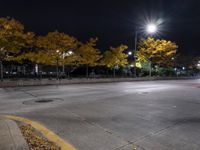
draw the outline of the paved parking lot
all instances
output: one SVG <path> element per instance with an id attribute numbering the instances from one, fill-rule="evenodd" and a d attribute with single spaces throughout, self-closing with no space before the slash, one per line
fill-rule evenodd
<path id="1" fill-rule="evenodd" d="M 14 88 L 4 88 L 0 89 L 0 114 L 10 114 L 25 117 L 40 122 L 58 135 L 72 144 L 79 150 L 133 150 L 136 146 L 138 150 L 200 150 L 200 80 L 179 80 L 177 81 L 158 81 L 136 82 L 129 82 L 98 84 L 87 84 L 59 86 L 41 86 Z"/>

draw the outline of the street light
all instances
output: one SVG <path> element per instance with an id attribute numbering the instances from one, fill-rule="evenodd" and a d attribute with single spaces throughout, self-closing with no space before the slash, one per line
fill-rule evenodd
<path id="1" fill-rule="evenodd" d="M 131 64 L 130 67 L 133 68 L 134 66 L 135 65 Z"/>
<path id="2" fill-rule="evenodd" d="M 158 26 L 154 23 L 150 23 L 146 25 L 146 30 L 147 34 L 155 34 L 158 30 Z M 138 32 L 139 32 L 137 28 L 136 27 L 135 34 L 135 53 L 137 49 L 138 37 Z M 137 72 L 136 67 L 136 61 L 134 65 L 135 66 L 134 69 L 134 76 L 137 77 L 137 75 L 136 70 Z M 150 64 L 150 77 L 151 75 L 151 62 Z M 136 59 L 136 57 L 134 56 L 135 61 Z"/>
<path id="3" fill-rule="evenodd" d="M 63 52 L 62 57 L 63 60 L 66 58 L 64 57 L 68 57 L 72 55 L 73 55 L 73 53 L 72 49 L 70 50 L 66 51 L 68 52 Z M 65 66 L 64 61 L 63 63 L 62 69 L 63 75 L 65 75 Z M 68 72 L 68 78 L 69 76 L 69 70 Z"/>
<path id="4" fill-rule="evenodd" d="M 157 32 L 157 25 L 152 23 L 148 24 L 146 30 L 148 31 L 146 32 L 152 34 L 156 32 Z"/>
<path id="5" fill-rule="evenodd" d="M 70 50 L 69 52 L 68 50 L 68 54 L 71 55 L 74 53 Z"/>
<path id="6" fill-rule="evenodd" d="M 129 50 L 128 55 L 131 56 L 132 54 L 131 50 L 130 52 Z"/>
<path id="7" fill-rule="evenodd" d="M 56 78 L 58 81 L 59 77 L 59 61 L 58 63 L 59 59 L 59 55 L 60 51 L 58 50 L 56 50 L 56 52 L 58 55 L 56 58 Z"/>
<path id="8" fill-rule="evenodd" d="M 146 26 L 146 30 L 148 34 L 155 34 L 157 31 L 157 25 L 153 23 L 150 23 Z M 151 65 L 152 66 L 151 60 L 148 61 L 150 61 L 149 66 L 150 67 L 149 74 L 150 78 L 151 77 L 152 69 Z"/>

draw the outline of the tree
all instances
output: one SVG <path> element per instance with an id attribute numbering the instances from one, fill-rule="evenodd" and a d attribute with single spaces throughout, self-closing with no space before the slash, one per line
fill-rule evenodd
<path id="1" fill-rule="evenodd" d="M 148 38 L 143 40 L 139 43 L 138 50 L 135 55 L 136 55 L 137 60 L 137 64 L 138 63 L 142 64 L 144 62 L 148 62 L 150 66 L 150 75 L 151 73 L 151 65 L 152 63 L 155 64 L 159 66 L 171 66 L 173 63 L 172 59 L 176 53 L 178 46 L 174 43 L 170 41 L 164 40 L 159 40 L 161 39 L 156 40 L 152 38 Z"/>
<path id="2" fill-rule="evenodd" d="M 37 64 L 52 65 L 56 66 L 57 68 L 57 80 L 59 76 L 58 72 L 60 71 L 58 69 L 60 65 L 63 65 L 63 73 L 64 71 L 64 65 L 67 65 L 72 63 L 77 60 L 74 52 L 77 46 L 77 39 L 64 33 L 61 33 L 57 31 L 53 32 L 50 32 L 45 36 L 39 36 L 36 41 L 36 51 L 28 53 L 27 53 L 22 57 L 25 59 L 27 59 Z"/>
<path id="3" fill-rule="evenodd" d="M 30 32 L 24 32 L 24 26 L 18 21 L 12 18 L 6 17 L 8 18 L 0 18 L 0 56 L 1 76 L 1 80 L 3 80 L 3 61 L 11 61 L 15 60 L 15 61 L 19 60 L 16 58 L 21 54 L 22 50 L 32 45 L 34 34 Z"/>
<path id="4" fill-rule="evenodd" d="M 37 39 L 37 40 L 36 44 L 39 49 L 40 52 L 48 56 L 48 59 L 46 56 L 46 62 L 43 63 L 49 65 L 54 65 L 58 62 L 56 61 L 59 60 L 59 64 L 64 64 L 62 63 L 69 64 L 73 61 L 74 61 L 72 58 L 73 55 L 69 55 L 69 52 L 73 52 L 74 48 L 75 50 L 77 46 L 77 41 L 75 38 L 64 33 L 61 33 L 56 31 L 54 32 L 50 32 L 45 36 L 39 36 Z"/>
<path id="5" fill-rule="evenodd" d="M 100 51 L 96 48 L 94 47 L 96 47 L 96 43 L 98 40 L 98 38 L 90 38 L 90 40 L 85 43 L 80 43 L 80 45 L 78 49 L 77 49 L 75 53 L 76 53 L 78 57 L 77 62 L 78 60 L 78 64 L 83 65 L 87 66 L 86 67 L 86 77 L 88 77 L 88 67 L 93 67 L 98 65 L 98 61 L 102 58 Z"/>
<path id="6" fill-rule="evenodd" d="M 119 66 L 123 67 L 128 64 L 127 57 L 129 56 L 123 52 L 129 47 L 125 45 L 121 45 L 115 48 L 111 47 L 110 50 L 104 52 L 103 57 L 101 61 L 101 63 L 102 65 L 107 67 L 113 69 L 113 74 L 115 78 L 115 67 L 118 67 L 116 66 L 121 67 Z"/>

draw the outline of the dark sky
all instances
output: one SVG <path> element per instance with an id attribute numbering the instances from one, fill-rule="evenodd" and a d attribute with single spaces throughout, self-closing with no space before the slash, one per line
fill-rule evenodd
<path id="1" fill-rule="evenodd" d="M 0 0 L 0 17 L 10 16 L 22 22 L 27 30 L 43 35 L 50 31 L 58 30 L 77 37 L 79 40 L 84 41 L 91 37 L 99 37 L 98 47 L 104 50 L 111 46 L 115 46 L 122 43 L 126 44 L 131 48 L 133 48 L 134 42 L 134 30 L 136 26 L 140 29 L 140 28 L 144 27 L 148 20 L 153 20 L 160 23 L 159 28 L 159 33 L 155 38 L 163 38 L 171 40 L 175 42 L 179 45 L 179 52 L 196 54 L 200 54 L 200 0 L 106 0 L 108 1 L 100 0 L 64 0 L 66 1 L 56 0 L 52 1 L 40 0 Z M 139 36 L 144 37 L 143 32 Z"/>

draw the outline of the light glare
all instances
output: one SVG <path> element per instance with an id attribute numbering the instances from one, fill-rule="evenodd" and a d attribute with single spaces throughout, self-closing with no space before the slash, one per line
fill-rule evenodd
<path id="1" fill-rule="evenodd" d="M 130 51 L 129 50 L 128 55 L 132 55 L 132 52 Z"/>
<path id="2" fill-rule="evenodd" d="M 155 33 L 157 30 L 157 26 L 154 24 L 151 24 L 147 25 L 147 32 L 150 33 Z"/>

